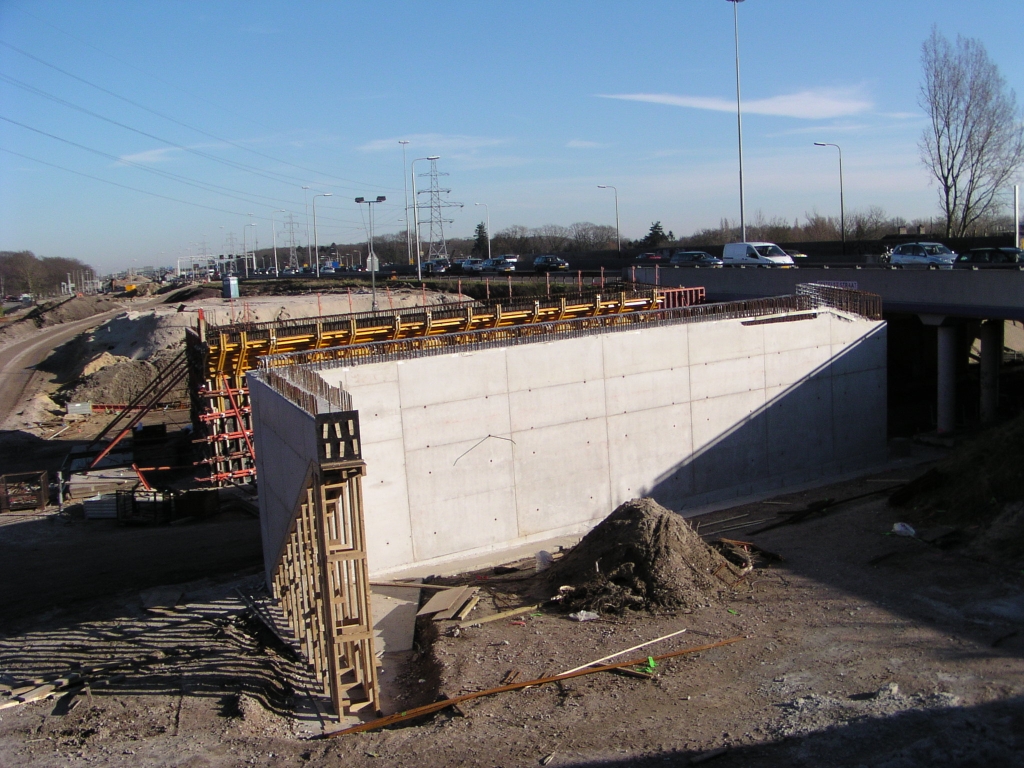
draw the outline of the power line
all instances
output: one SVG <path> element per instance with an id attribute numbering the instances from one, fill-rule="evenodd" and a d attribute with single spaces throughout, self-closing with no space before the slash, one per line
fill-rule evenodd
<path id="1" fill-rule="evenodd" d="M 28 85 L 0 73 L 0 78 L 20 87 L 24 88 L 73 109 L 134 133 L 138 134 L 178 149 L 232 168 L 252 173 L 278 183 L 291 183 L 304 181 L 304 179 L 271 172 L 265 172 L 253 166 L 221 158 L 202 151 L 179 144 L 104 116 Z"/>
<path id="2" fill-rule="evenodd" d="M 0 151 L 67 172 L 135 192 L 195 207 L 238 216 L 245 216 L 245 214 L 176 198 L 125 185 L 42 160 L 15 151 L 0 147 Z"/>
<path id="3" fill-rule="evenodd" d="M 0 39 L 0 44 L 36 62 L 52 69 L 66 76 L 140 109 L 205 136 L 270 160 L 304 171 L 318 175 L 324 175 L 362 187 L 368 186 L 395 192 L 395 188 L 363 183 L 357 180 L 349 179 L 298 165 L 267 154 L 230 140 L 223 138 L 146 106 L 85 79 L 18 48 L 7 42 Z M 339 185 L 324 185 L 328 186 L 341 186 Z"/>

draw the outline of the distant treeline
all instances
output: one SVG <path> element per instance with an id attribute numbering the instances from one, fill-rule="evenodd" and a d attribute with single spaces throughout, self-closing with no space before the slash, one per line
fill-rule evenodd
<path id="1" fill-rule="evenodd" d="M 17 295 L 28 293 L 36 296 L 58 294 L 62 283 L 67 281 L 70 272 L 73 280 L 80 280 L 83 273 L 91 273 L 91 268 L 76 259 L 57 257 L 46 257 L 40 258 L 30 251 L 13 252 L 9 251 L 0 251 L 0 277 L 5 295 Z"/>

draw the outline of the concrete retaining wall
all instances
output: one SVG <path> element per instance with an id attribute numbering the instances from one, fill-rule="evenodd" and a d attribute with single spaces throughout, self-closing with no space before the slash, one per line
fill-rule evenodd
<path id="1" fill-rule="evenodd" d="M 817 317 L 765 324 L 738 320 L 685 324 L 446 355 L 322 370 L 326 382 L 349 391 L 360 414 L 363 456 L 368 468 L 364 489 L 370 567 L 376 575 L 431 566 L 587 530 L 623 501 L 647 494 L 676 510 L 849 470 L 884 458 L 886 429 L 886 325 L 822 309 Z M 282 517 L 291 506 L 314 450 L 286 399 L 252 379 L 261 507 Z"/>

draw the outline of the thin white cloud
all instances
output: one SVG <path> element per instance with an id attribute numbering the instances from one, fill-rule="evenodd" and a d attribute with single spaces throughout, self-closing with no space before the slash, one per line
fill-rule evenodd
<path id="1" fill-rule="evenodd" d="M 588 149 L 603 148 L 609 146 L 606 144 L 588 140 L 572 139 L 566 145 L 566 147 L 572 149 Z"/>
<path id="2" fill-rule="evenodd" d="M 178 151 L 177 147 L 166 147 L 164 148 L 154 149 L 127 155 L 118 156 L 120 161 L 126 163 L 154 163 L 165 162 L 171 159 L 169 155 Z"/>
<path id="3" fill-rule="evenodd" d="M 414 147 L 419 147 L 421 151 L 441 153 L 464 152 L 470 152 L 489 147 L 499 146 L 506 143 L 506 139 L 461 135 L 429 134 L 419 134 L 406 136 L 375 140 L 358 147 L 359 151 L 368 152 L 393 151 L 398 147 L 399 139 L 410 141 L 410 150 Z"/>
<path id="4" fill-rule="evenodd" d="M 789 117 L 804 119 L 824 119 L 848 116 L 865 112 L 873 108 L 873 103 L 853 90 L 816 89 L 762 99 L 743 101 L 743 113 Z M 603 98 L 642 102 L 716 111 L 733 112 L 737 109 L 735 101 L 716 97 L 706 97 L 638 93 L 634 94 L 597 94 Z"/>

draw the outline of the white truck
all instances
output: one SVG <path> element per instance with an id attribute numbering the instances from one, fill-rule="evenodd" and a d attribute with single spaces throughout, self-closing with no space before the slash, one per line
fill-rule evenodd
<path id="1" fill-rule="evenodd" d="M 794 265 L 793 258 L 777 245 L 769 242 L 743 242 L 725 244 L 723 251 L 723 258 L 724 266 L 735 266 L 790 267 Z"/>

